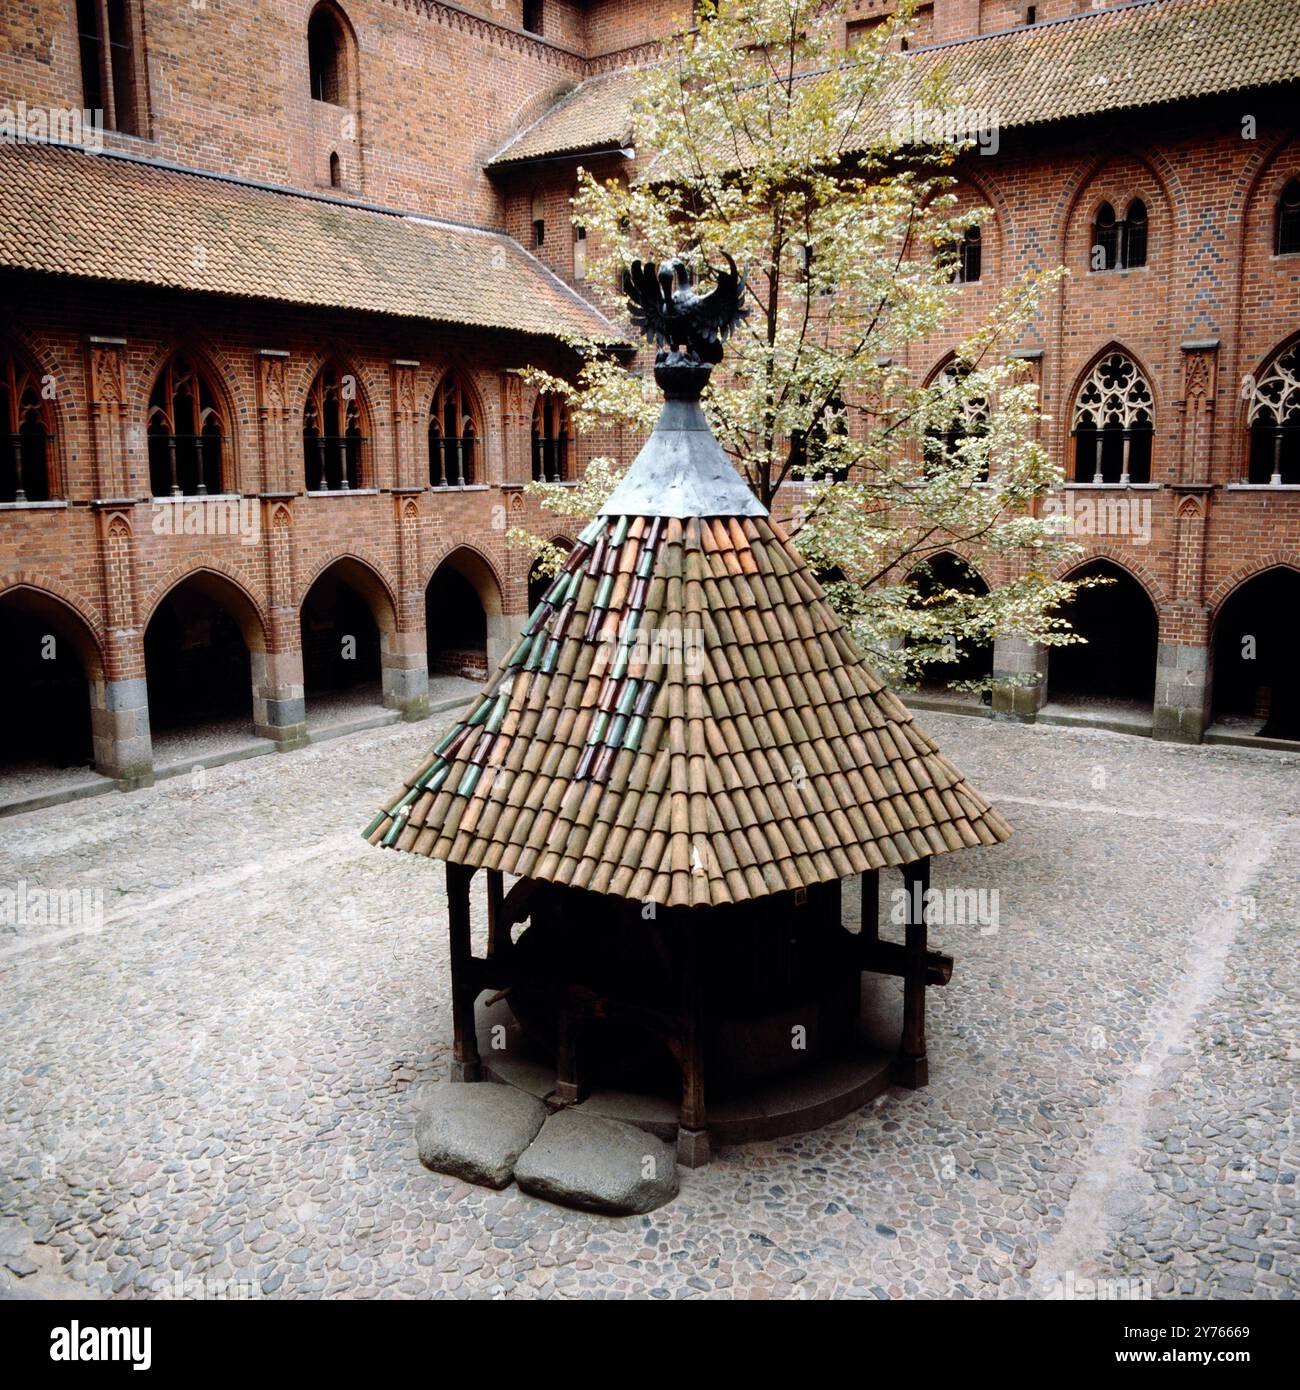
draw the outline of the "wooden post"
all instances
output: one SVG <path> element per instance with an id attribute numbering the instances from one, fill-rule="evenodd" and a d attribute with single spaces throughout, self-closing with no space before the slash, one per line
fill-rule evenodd
<path id="1" fill-rule="evenodd" d="M 448 862 L 446 867 L 450 952 L 454 1046 L 451 1073 L 452 1080 L 468 1082 L 481 1080 L 481 1066 L 477 1043 L 474 1008 L 477 992 L 470 932 L 470 884 L 475 870 Z"/>
<path id="2" fill-rule="evenodd" d="M 685 1167 L 701 1167 L 707 1165 L 711 1158 L 704 1090 L 702 1019 L 703 998 L 698 940 L 699 925 L 688 919 L 683 925 L 684 969 L 682 1011 L 683 1026 L 682 1043 L 682 1085 L 677 1152 L 678 1161 Z"/>
<path id="3" fill-rule="evenodd" d="M 861 916 L 860 939 L 864 948 L 879 942 L 879 870 L 867 870 L 860 875 L 861 897 Z"/>
<path id="4" fill-rule="evenodd" d="M 927 967 L 927 929 L 925 899 L 929 886 L 930 858 L 926 857 L 904 866 L 904 882 L 907 895 L 903 1022 L 899 1055 L 895 1061 L 894 1074 L 897 1083 L 910 1089 L 917 1089 L 927 1084 L 928 1078 L 925 1033 L 925 998 Z"/>
<path id="5" fill-rule="evenodd" d="M 577 1104 L 584 1098 L 580 1076 L 579 1037 L 581 1023 L 574 998 L 568 994 L 561 1005 L 558 1021 L 557 1036 L 557 1080 L 554 1094 L 557 1101 L 564 1105 Z"/>
<path id="6" fill-rule="evenodd" d="M 503 873 L 497 869 L 488 869 L 486 873 L 488 937 L 487 952 L 489 958 L 496 958 L 503 947 L 508 949 L 511 943 L 508 926 L 503 929 L 502 917 L 503 893 Z"/>

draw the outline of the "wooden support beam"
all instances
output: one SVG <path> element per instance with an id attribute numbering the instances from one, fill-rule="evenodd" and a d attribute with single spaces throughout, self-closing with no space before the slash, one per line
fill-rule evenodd
<path id="1" fill-rule="evenodd" d="M 580 1075 L 579 1036 L 584 1017 L 579 999 L 569 997 L 564 1000 L 559 1012 L 557 1035 L 557 1080 L 554 1096 L 561 1104 L 577 1104 L 585 1097 Z"/>
<path id="2" fill-rule="evenodd" d="M 928 856 L 904 866 L 904 883 L 907 895 L 907 909 L 905 933 L 904 1007 L 900 1050 L 895 1062 L 894 1075 L 898 1084 L 911 1089 L 920 1088 L 928 1083 L 925 1031 L 925 998 L 927 967 L 927 931 L 925 899 L 929 886 L 930 860 Z"/>
<path id="3" fill-rule="evenodd" d="M 487 951 L 488 958 L 495 958 L 504 950 L 508 950 L 511 944 L 509 926 L 504 921 L 503 904 L 504 896 L 502 871 L 496 869 L 487 869 L 486 875 L 488 938 Z"/>
<path id="4" fill-rule="evenodd" d="M 472 952 L 470 928 L 470 884 L 475 870 L 449 862 L 446 866 L 453 1022 L 453 1060 L 451 1070 L 453 1080 L 469 1082 L 481 1080 L 481 1064 L 477 1043 L 474 1010 L 479 978 Z"/>
<path id="5" fill-rule="evenodd" d="M 881 941 L 864 948 L 860 961 L 860 969 L 867 971 L 906 978 L 907 970 L 907 950 L 905 944 Z M 954 961 L 952 956 L 933 951 L 927 951 L 925 957 L 925 981 L 927 986 L 942 987 L 949 983 L 953 971 Z"/>
<path id="6" fill-rule="evenodd" d="M 865 949 L 866 944 L 879 942 L 879 870 L 867 870 L 860 875 L 861 899 L 861 919 L 860 936 Z"/>
<path id="7" fill-rule="evenodd" d="M 703 991 L 700 976 L 701 965 L 696 924 L 688 921 L 684 925 L 683 937 L 685 952 L 683 988 L 682 1089 L 677 1148 L 678 1161 L 688 1168 L 707 1166 L 711 1156 L 706 1113 L 703 1059 Z"/>

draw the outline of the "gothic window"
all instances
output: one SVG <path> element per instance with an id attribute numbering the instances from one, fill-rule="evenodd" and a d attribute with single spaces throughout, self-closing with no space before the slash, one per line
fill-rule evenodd
<path id="1" fill-rule="evenodd" d="M 986 432 L 989 412 L 988 402 L 982 397 L 959 393 L 960 384 L 969 373 L 970 367 L 954 360 L 948 363 L 938 375 L 932 385 L 952 395 L 952 401 L 940 422 L 931 425 L 927 431 L 924 452 L 927 473 L 934 475 L 958 461 L 960 446 L 969 439 L 982 437 Z M 986 459 L 979 470 L 979 481 L 986 481 L 989 475 Z"/>
<path id="2" fill-rule="evenodd" d="M 1093 228 L 1091 268 L 1095 271 L 1116 269 L 1118 260 L 1119 236 L 1119 228 L 1114 211 L 1110 203 L 1106 202 L 1098 209 Z"/>
<path id="3" fill-rule="evenodd" d="M 92 111 L 102 111 L 104 127 L 133 135 L 143 135 L 141 84 L 144 76 L 144 66 L 137 36 L 139 31 L 131 0 L 77 0 L 78 39 L 84 107 Z"/>
<path id="4" fill-rule="evenodd" d="M 337 105 L 347 105 L 346 62 L 346 38 L 340 17 L 327 5 L 319 5 L 311 15 L 307 30 L 310 88 L 311 97 L 315 100 Z"/>
<path id="5" fill-rule="evenodd" d="M 523 0 L 522 7 L 522 26 L 524 30 L 540 36 L 543 32 L 543 0 Z"/>
<path id="6" fill-rule="evenodd" d="M 1300 343 L 1277 357 L 1257 382 L 1251 397 L 1248 413 L 1250 436 L 1248 482 L 1256 484 L 1281 484 L 1300 485 Z"/>
<path id="7" fill-rule="evenodd" d="M 0 502 L 44 501 L 50 498 L 49 455 L 51 436 L 47 406 L 42 399 L 38 379 L 11 355 L 0 355 L 0 416 L 5 432 L 0 445 Z"/>
<path id="8" fill-rule="evenodd" d="M 1090 265 L 1092 271 L 1128 269 L 1144 266 L 1147 260 L 1148 234 L 1148 213 L 1143 199 L 1135 198 L 1129 204 L 1123 219 L 1117 218 L 1113 206 L 1105 201 L 1098 210 L 1094 221 Z"/>
<path id="9" fill-rule="evenodd" d="M 827 407 L 814 421 L 810 429 L 793 431 L 790 443 L 791 470 L 795 478 L 817 482 L 844 482 L 848 480 L 849 468 L 842 460 L 836 461 L 835 441 L 846 438 L 848 433 L 845 404 L 837 394 L 832 398 Z"/>
<path id="10" fill-rule="evenodd" d="M 968 228 L 957 248 L 957 261 L 954 278 L 956 283 L 975 283 L 981 279 L 982 246 L 980 229 L 978 225 Z"/>
<path id="11" fill-rule="evenodd" d="M 217 399 L 200 371 L 182 354 L 172 358 L 157 378 L 149 401 L 148 440 L 151 494 L 155 497 L 214 494 L 223 492 L 223 453 L 225 434 L 223 418 Z"/>
<path id="12" fill-rule="evenodd" d="M 478 457 L 481 447 L 482 432 L 476 423 L 472 399 L 453 374 L 443 378 L 432 400 L 429 419 L 429 481 L 432 486 L 463 486 L 477 481 Z"/>
<path id="13" fill-rule="evenodd" d="M 1140 199 L 1134 199 L 1128 207 L 1124 221 L 1121 254 L 1122 268 L 1132 268 L 1145 265 L 1147 257 L 1147 241 L 1148 219 L 1145 203 Z"/>
<path id="14" fill-rule="evenodd" d="M 532 431 L 532 476 L 535 481 L 558 482 L 566 480 L 569 475 L 570 424 L 567 404 L 559 394 L 543 392 L 538 395 L 533 414 Z"/>
<path id="15" fill-rule="evenodd" d="M 531 196 L 530 213 L 533 245 L 535 249 L 543 247 L 545 241 L 546 229 L 544 201 L 540 192 L 536 192 Z"/>
<path id="16" fill-rule="evenodd" d="M 361 486 L 366 439 L 365 424 L 355 376 L 336 366 L 327 366 L 318 374 L 311 387 L 304 410 L 303 440 L 306 487 L 308 491 L 345 490 Z"/>
<path id="17" fill-rule="evenodd" d="M 1300 179 L 1293 179 L 1283 189 L 1279 199 L 1277 219 L 1276 251 L 1278 255 L 1300 253 Z"/>
<path id="18" fill-rule="evenodd" d="M 1074 447 L 1074 481 L 1081 482 L 1121 484 L 1150 482 L 1151 475 L 1154 403 L 1149 383 L 1136 363 L 1123 352 L 1109 352 L 1093 367 L 1077 393 L 1072 420 Z"/>

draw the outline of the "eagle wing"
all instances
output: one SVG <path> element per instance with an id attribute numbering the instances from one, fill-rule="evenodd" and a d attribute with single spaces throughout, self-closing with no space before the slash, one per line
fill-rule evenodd
<path id="1" fill-rule="evenodd" d="M 694 322 L 708 336 L 725 340 L 748 315 L 748 310 L 742 306 L 746 284 L 732 257 L 724 252 L 729 269 L 715 273 L 715 287 L 706 295 L 700 297 L 692 307 L 691 315 Z"/>
<path id="2" fill-rule="evenodd" d="M 655 262 L 636 261 L 624 272 L 623 285 L 632 322 L 645 337 L 663 346 L 673 347 L 674 322 L 676 315 L 670 297 L 666 299 Z"/>

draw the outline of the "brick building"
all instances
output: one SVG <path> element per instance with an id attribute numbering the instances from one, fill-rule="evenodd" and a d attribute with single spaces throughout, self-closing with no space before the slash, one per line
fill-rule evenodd
<path id="1" fill-rule="evenodd" d="M 609 329 L 584 292 L 584 246 L 568 215 L 579 164 L 613 174 L 636 166 L 629 77 L 687 6 L 644 0 L 297 0 L 273 6 L 257 0 L 36 0 L 0 9 L 0 283 L 5 446 L 0 448 L 0 640 L 12 661 L 3 714 L 9 759 L 91 760 L 101 773 L 133 786 L 152 777 L 151 731 L 235 715 L 284 748 L 303 742 L 314 699 L 371 680 L 376 700 L 416 718 L 425 707 L 428 672 L 482 670 L 528 610 L 528 573 L 503 538 L 516 520 L 544 526 L 521 490 L 534 475 L 573 477 L 593 451 L 629 454 L 631 438 L 572 439 L 563 411 L 516 375 L 525 363 L 572 371 L 565 331 Z M 1091 645 L 1051 658 L 1008 637 L 989 656 L 996 670 L 1039 673 L 1040 684 L 999 702 L 1019 717 L 1093 700 L 1163 737 L 1298 736 L 1295 658 L 1285 634 L 1300 590 L 1300 172 L 1295 116 L 1300 67 L 1300 6 L 1280 0 L 937 1 L 922 6 L 910 63 L 943 64 L 972 106 L 997 117 L 997 148 L 963 161 L 962 195 L 993 210 L 968 258 L 961 316 L 943 340 L 913 345 L 906 365 L 923 380 L 943 369 L 967 325 L 1022 268 L 1065 263 L 1072 273 L 1021 348 L 1041 381 L 1048 444 L 1071 480 L 1056 503 L 1083 519 L 1084 565 L 1105 568 L 1118 582 L 1083 599 L 1076 616 Z M 105 111 L 102 152 L 79 150 L 71 120 L 84 106 Z M 846 21 L 845 44 L 889 9 L 889 0 L 858 0 Z"/>

